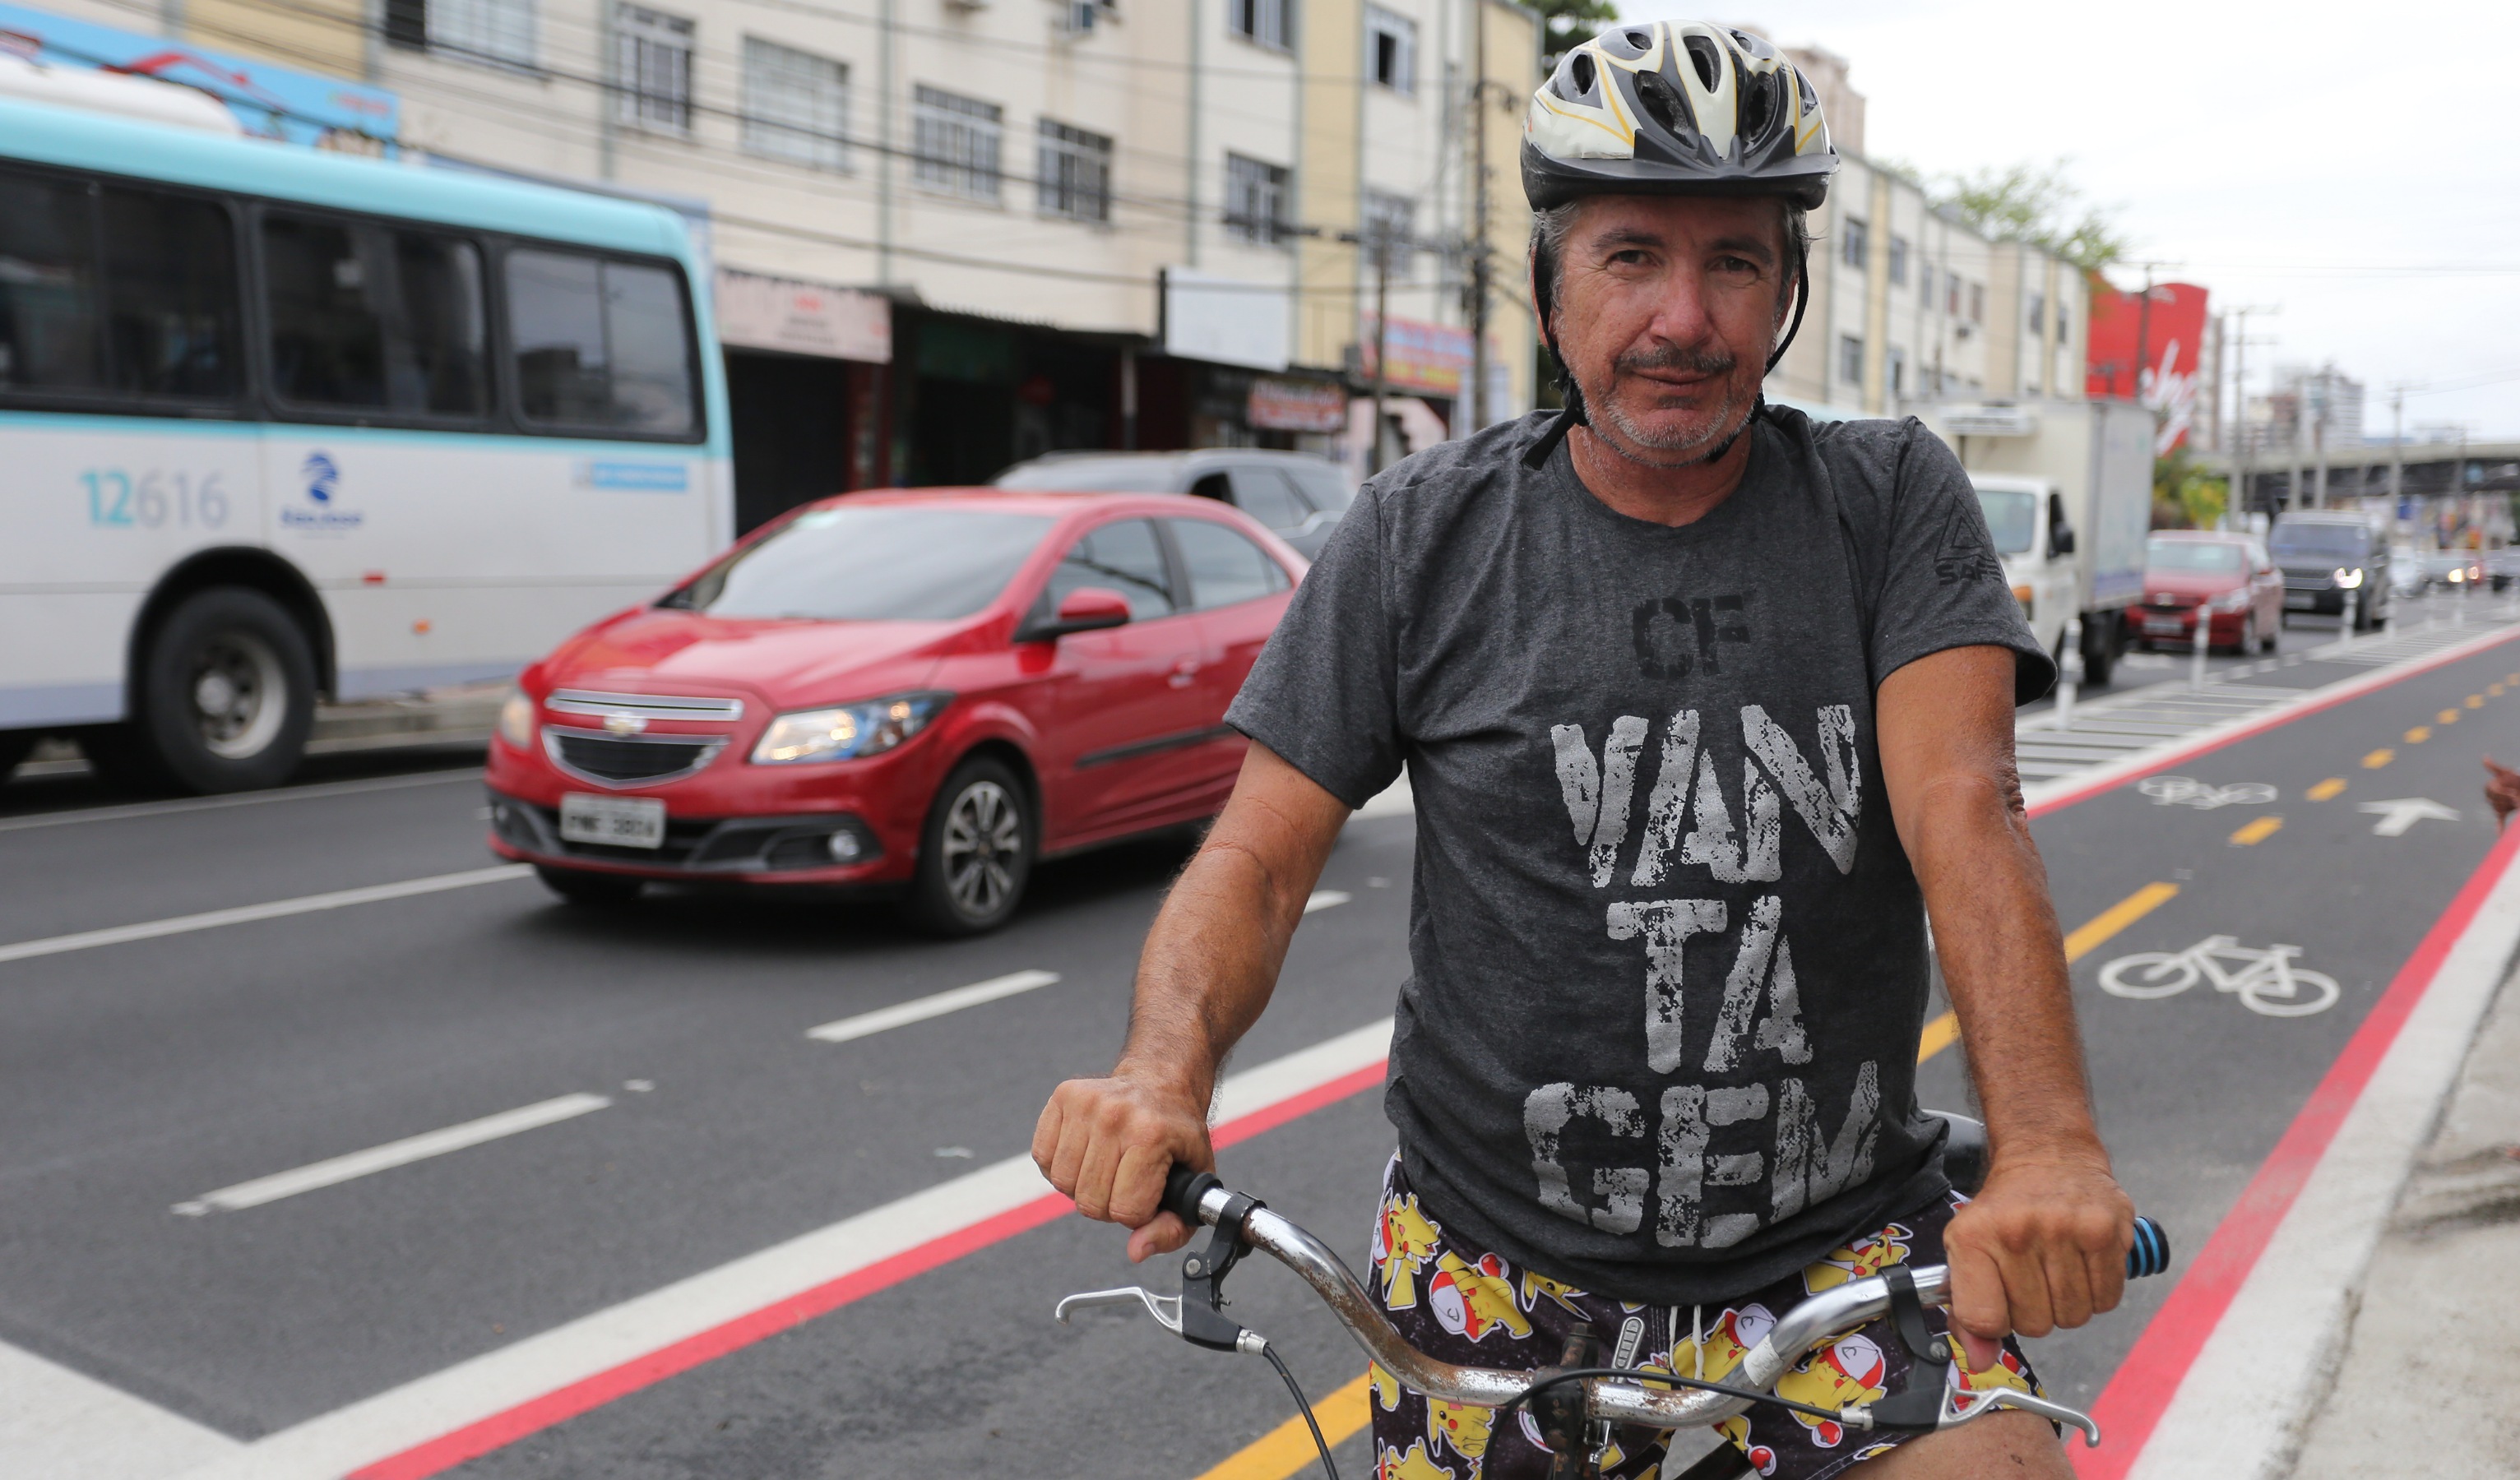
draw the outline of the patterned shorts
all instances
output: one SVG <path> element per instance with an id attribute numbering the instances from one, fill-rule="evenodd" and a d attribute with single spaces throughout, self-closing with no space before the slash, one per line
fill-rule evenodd
<path id="1" fill-rule="evenodd" d="M 1372 1286 L 1403 1337 L 1433 1358 L 1455 1364 L 1524 1369 L 1555 1363 L 1573 1326 L 1589 1323 L 1616 1365 L 1651 1368 L 1723 1381 L 1778 1318 L 1809 1296 L 1899 1263 L 1943 1263 L 1942 1232 L 1964 1199 L 1953 1193 L 1831 1252 L 1800 1273 L 1726 1304 L 1696 1308 L 1649 1307 L 1593 1295 L 1457 1241 L 1419 1208 L 1395 1156 L 1387 1174 L 1373 1239 Z M 1524 1409 L 1501 1429 L 1490 1411 L 1426 1400 L 1375 1366 L 1371 1369 L 1377 1480 L 1540 1480 L 1551 1462 L 1535 1423 Z M 1819 1480 L 1896 1447 L 1907 1435 L 1851 1432 L 1836 1423 L 1761 1404 L 1719 1426 L 1762 1476 Z M 1903 1389 L 1912 1362 L 1887 1318 L 1843 1333 L 1778 1380 L 1778 1395 L 1823 1407 L 1874 1401 Z M 1613 1480 L 1654 1480 L 1664 1454 L 1663 1434 L 1622 1426 L 1602 1455 L 1602 1473 Z M 2002 1385 L 2041 1391 L 2016 1342 L 2008 1337 L 2001 1363 L 1987 1371 L 1956 1376 L 1962 1389 Z M 1944 1313 L 1928 1305 L 1925 1320 L 1937 1331 L 1945 1328 Z"/>

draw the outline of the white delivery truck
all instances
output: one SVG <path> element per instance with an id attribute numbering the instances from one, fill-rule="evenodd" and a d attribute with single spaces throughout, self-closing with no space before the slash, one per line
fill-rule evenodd
<path id="1" fill-rule="evenodd" d="M 2140 600 L 2151 511 L 2154 425 L 2151 412 L 2130 401 L 2042 401 L 1943 405 L 1919 411 L 1920 418 L 1953 447 L 1972 480 L 2009 583 L 2041 643 L 2061 660 L 2070 621 L 2080 617 L 2086 683 L 2105 685 L 2125 643 L 2123 611 Z"/>

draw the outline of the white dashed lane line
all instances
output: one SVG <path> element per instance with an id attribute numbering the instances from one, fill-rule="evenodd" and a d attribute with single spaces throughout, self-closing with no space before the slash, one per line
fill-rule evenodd
<path id="1" fill-rule="evenodd" d="M 239 1211 L 571 1119 L 608 1107 L 612 1101 L 605 1096 L 572 1094 L 234 1185 L 173 1206 L 174 1214 L 201 1216 L 216 1211 Z"/>
<path id="2" fill-rule="evenodd" d="M 828 1022 L 806 1030 L 805 1036 L 825 1043 L 843 1043 L 1055 984 L 1061 979 L 1058 973 L 1029 968 L 878 1009 Z"/>
<path id="3" fill-rule="evenodd" d="M 0 945 L 0 964 L 75 952 L 91 949 L 512 880 L 526 876 L 532 872 L 526 865 L 504 865 L 384 884 L 362 887 Z"/>

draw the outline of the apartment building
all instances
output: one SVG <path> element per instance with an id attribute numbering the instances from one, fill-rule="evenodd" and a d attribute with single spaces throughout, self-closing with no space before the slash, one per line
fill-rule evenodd
<path id="1" fill-rule="evenodd" d="M 1527 222 L 1513 179 L 1519 110 L 1538 68 L 1539 20 L 1507 0 L 50 0 L 53 13 L 366 84 L 399 105 L 393 151 L 415 166 L 495 171 L 638 196 L 680 208 L 709 250 L 733 398 L 742 523 L 837 487 L 980 480 L 1016 459 L 1058 448 L 1273 443 L 1367 457 L 1377 367 L 1394 451 L 1530 405 L 1534 336 L 1518 265 Z M 1483 347 L 1471 339 L 1479 304 L 1463 292 L 1483 239 L 1498 263 Z M 1492 189 L 1480 233 L 1480 145 Z"/>

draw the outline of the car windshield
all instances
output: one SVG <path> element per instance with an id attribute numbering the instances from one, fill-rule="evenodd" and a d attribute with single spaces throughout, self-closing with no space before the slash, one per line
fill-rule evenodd
<path id="1" fill-rule="evenodd" d="M 946 620 L 971 615 L 997 597 L 1055 522 L 1047 516 L 969 509 L 888 506 L 843 507 L 808 511 L 766 538 L 731 553 L 658 605 L 723 616 L 831 620 Z"/>
<path id="2" fill-rule="evenodd" d="M 994 486 L 1028 491 L 1072 492 L 1182 492 L 1179 464 L 1173 458 L 1057 458 L 1018 464 L 1002 471 L 993 481 Z"/>
<path id="3" fill-rule="evenodd" d="M 2366 549 L 2366 534 L 2362 527 L 2354 524 L 2288 521 L 2276 525 L 2270 543 L 2277 558 L 2339 559 L 2362 560 Z"/>
<path id="4" fill-rule="evenodd" d="M 2009 555 L 2027 553 L 2031 548 L 2036 524 L 2036 494 L 2027 491 L 1978 489 L 1977 494 L 1996 548 L 2000 553 Z"/>
<path id="5" fill-rule="evenodd" d="M 2169 572 L 2235 573 L 2243 568 L 2242 548 L 2235 544 L 2214 541 L 2155 539 L 2147 543 L 2146 564 L 2149 570 Z"/>

